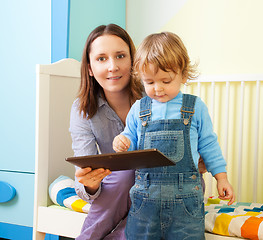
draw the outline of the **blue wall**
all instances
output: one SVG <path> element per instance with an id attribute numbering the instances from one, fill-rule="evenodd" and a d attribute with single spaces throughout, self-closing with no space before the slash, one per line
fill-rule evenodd
<path id="1" fill-rule="evenodd" d="M 70 0 L 70 10 L 69 33 L 69 39 L 68 56 L 75 59 L 80 61 L 81 59 L 83 47 L 90 32 L 96 27 L 103 24 L 106 25 L 110 23 L 114 23 L 124 28 L 126 24 L 126 0 L 78 0 Z"/>
<path id="2" fill-rule="evenodd" d="M 82 53 L 85 42 L 90 32 L 96 27 L 103 24 L 106 25 L 110 23 L 114 23 L 119 25 L 125 29 L 126 23 L 126 0 L 101 0 L 97 1 L 91 0 L 54 0 L 50 3 L 52 4 L 51 13 L 52 24 L 51 31 L 52 31 L 51 38 L 51 62 L 55 62 L 63 58 L 73 58 L 79 61 L 81 60 Z"/>
<path id="3" fill-rule="evenodd" d="M 50 18 L 51 10 L 50 1 L 42 0 L 30 0 L 22 1 L 10 0 L 8 1 L 1 1 L 0 10 L 0 71 L 1 75 L 0 80 L 1 85 L 0 90 L 0 110 L 1 114 L 0 121 L 0 131 L 1 135 L 0 142 L 0 150 L 1 154 L 0 161 L 0 169 L 5 170 L 31 172 L 34 172 L 35 126 L 35 98 L 36 76 L 35 71 L 37 63 L 48 64 L 50 60 L 51 45 L 50 41 L 51 29 L 50 25 L 51 21 Z"/>
<path id="4" fill-rule="evenodd" d="M 17 196 L 8 203 L 0 204 L 0 237 L 15 239 L 14 234 L 18 234 L 20 239 L 31 239 L 31 229 L 33 222 L 33 192 L 35 164 L 35 125 L 36 103 L 36 64 L 47 64 L 68 57 L 80 60 L 85 41 L 91 30 L 101 24 L 115 23 L 125 28 L 126 0 L 50 0 L 26 0 L 22 1 L 11 0 L 1 1 L 0 8 L 0 110 L 1 114 L 0 121 L 0 180 L 10 182 L 17 190 Z"/>
<path id="5" fill-rule="evenodd" d="M 70 0 L 55 0 L 51 1 L 51 61 L 52 63 L 64 58 L 68 58 L 68 44 L 69 30 L 70 8 Z"/>
<path id="6" fill-rule="evenodd" d="M 49 64 L 51 61 L 51 6 L 50 1 L 42 0 L 26 0 L 22 1 L 12 0 L 7 1 L 1 1 L 0 8 L 0 107 L 0 150 L 1 154 L 0 159 L 0 181 L 6 181 L 16 188 L 17 192 L 15 198 L 8 202 L 0 204 L 0 237 L 11 239 L 24 239 L 30 240 L 32 235 L 34 190 L 35 152 L 35 130 L 36 96 L 36 63 Z"/>

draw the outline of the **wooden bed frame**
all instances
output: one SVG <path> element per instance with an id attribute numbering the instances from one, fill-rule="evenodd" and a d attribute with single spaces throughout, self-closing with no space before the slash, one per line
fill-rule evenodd
<path id="1" fill-rule="evenodd" d="M 49 207 L 52 203 L 48 195 L 48 187 L 55 179 L 61 175 L 65 175 L 74 179 L 74 166 L 65 161 L 65 157 L 72 156 L 73 152 L 71 148 L 71 139 L 69 131 L 70 110 L 80 84 L 80 62 L 73 59 L 65 59 L 56 63 L 45 65 L 37 65 L 37 93 L 36 116 L 36 151 L 35 155 L 36 159 L 35 168 L 35 188 L 34 211 L 33 240 L 44 240 L 46 233 L 73 238 L 79 235 L 86 214 Z M 213 234 L 206 233 L 206 239 L 211 240 L 223 240 L 240 239 L 233 237 L 225 237 Z"/>

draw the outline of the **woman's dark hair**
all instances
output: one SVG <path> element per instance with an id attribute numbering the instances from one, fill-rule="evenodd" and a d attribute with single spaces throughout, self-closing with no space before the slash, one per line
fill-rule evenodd
<path id="1" fill-rule="evenodd" d="M 92 118 L 96 113 L 98 109 L 98 94 L 100 93 L 104 94 L 102 87 L 98 83 L 94 77 L 89 75 L 89 69 L 90 61 L 89 56 L 92 44 L 94 40 L 103 35 L 114 35 L 120 37 L 129 47 L 131 59 L 131 67 L 133 63 L 135 51 L 135 47 L 131 38 L 125 30 L 119 26 L 114 24 L 107 25 L 103 25 L 99 26 L 92 31 L 89 35 L 86 41 L 82 56 L 81 71 L 81 81 L 79 90 L 78 94 L 79 104 L 79 109 L 80 113 L 83 112 L 83 117 L 86 117 L 88 114 L 88 119 Z M 131 104 L 142 97 L 142 92 L 143 88 L 141 82 L 135 77 L 131 75 L 130 84 L 129 82 L 130 100 Z"/>

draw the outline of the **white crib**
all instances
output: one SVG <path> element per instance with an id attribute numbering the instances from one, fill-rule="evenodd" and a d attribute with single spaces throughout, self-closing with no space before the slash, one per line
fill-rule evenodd
<path id="1" fill-rule="evenodd" d="M 36 143 L 35 188 L 33 240 L 41 240 L 45 238 L 45 233 L 74 238 L 79 235 L 86 214 L 72 211 L 68 211 L 47 207 L 52 204 L 48 194 L 48 187 L 58 176 L 63 175 L 68 176 L 74 179 L 74 166 L 64 161 L 66 157 L 74 155 L 71 148 L 71 138 L 69 132 L 69 123 L 71 106 L 78 90 L 80 82 L 80 63 L 73 59 L 66 59 L 50 65 L 37 65 L 37 94 L 36 127 Z"/>
<path id="2" fill-rule="evenodd" d="M 74 166 L 64 161 L 65 157 L 72 156 L 70 133 L 68 132 L 71 105 L 76 96 L 80 81 L 80 63 L 72 59 L 65 59 L 56 63 L 47 65 L 37 65 L 37 94 L 36 127 L 36 153 L 34 214 L 33 237 L 34 240 L 43 240 L 46 233 L 75 238 L 80 232 L 86 214 L 48 207 L 51 203 L 48 194 L 48 187 L 59 175 L 65 175 L 74 178 Z M 259 175 L 259 169 L 263 167 L 263 155 L 262 144 L 263 128 L 261 124 L 263 115 L 260 105 L 262 106 L 262 98 L 259 98 L 263 88 L 262 84 L 263 76 L 261 76 L 229 76 L 201 78 L 184 89 L 185 92 L 193 93 L 202 97 L 208 104 L 214 123 L 216 132 L 219 132 L 219 140 L 228 163 L 228 174 L 238 196 L 238 200 L 246 201 L 263 202 L 263 191 L 259 187 L 259 182 L 263 180 L 261 175 Z M 236 108 L 230 100 L 238 95 L 239 96 L 240 107 L 238 107 L 238 118 L 242 122 L 236 123 L 238 127 L 232 125 L 238 119 L 233 117 L 233 112 Z M 247 85 L 249 85 L 249 102 L 253 102 L 253 110 L 250 118 L 244 117 L 248 108 L 246 104 L 247 98 Z M 209 175 L 206 176 L 207 192 L 208 196 L 214 194 L 214 183 Z M 206 233 L 206 239 L 210 240 L 237 239 L 233 237 L 225 237 L 213 234 Z M 241 180 L 249 172 L 253 177 L 246 180 L 249 181 L 250 187 L 246 187 L 246 182 Z M 253 169 L 247 169 L 248 163 L 248 155 L 253 159 Z M 246 129 L 249 124 L 253 125 L 253 134 L 248 134 Z M 252 149 L 246 149 L 247 145 L 247 141 L 253 141 Z M 234 140 L 236 131 L 240 134 Z M 237 94 L 235 89 L 238 89 L 239 93 Z M 244 137 L 247 138 L 245 142 Z"/>
<path id="3" fill-rule="evenodd" d="M 201 97 L 206 103 L 210 112 L 215 130 L 225 158 L 227 162 L 227 166 L 228 176 L 235 190 L 238 201 L 255 202 L 263 202 L 263 191 L 259 183 L 263 181 L 263 176 L 260 169 L 263 167 L 263 150 L 259 146 L 263 146 L 263 113 L 262 109 L 263 103 L 263 74 L 261 75 L 243 75 L 221 76 L 209 76 L 201 77 L 196 81 L 190 82 L 189 86 L 184 87 L 184 91 Z M 215 181 L 211 181 L 211 176 L 205 176 L 210 179 L 206 183 L 207 196 L 215 195 Z"/>

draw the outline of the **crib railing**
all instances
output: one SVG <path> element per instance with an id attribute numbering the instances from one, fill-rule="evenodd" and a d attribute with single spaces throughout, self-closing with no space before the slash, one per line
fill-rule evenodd
<path id="1" fill-rule="evenodd" d="M 262 109 L 263 103 L 263 74 L 258 75 L 242 75 L 220 76 L 200 76 L 197 80 L 189 82 L 184 88 L 182 92 L 194 94 L 201 97 L 203 101 L 207 104 L 213 123 L 214 129 L 218 136 L 218 140 L 222 149 L 225 158 L 227 162 L 228 177 L 235 190 L 238 201 L 255 202 L 263 202 L 263 189 L 260 187 L 263 180 L 263 175 L 261 169 L 263 169 L 263 113 Z M 215 181 L 210 174 L 205 174 L 206 186 L 206 196 L 217 195 Z"/>

